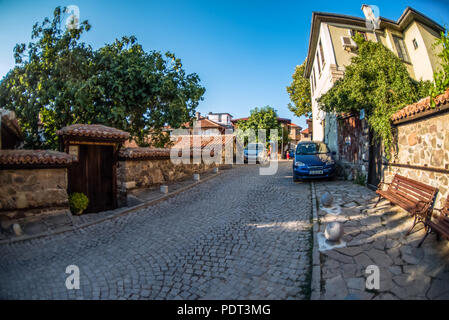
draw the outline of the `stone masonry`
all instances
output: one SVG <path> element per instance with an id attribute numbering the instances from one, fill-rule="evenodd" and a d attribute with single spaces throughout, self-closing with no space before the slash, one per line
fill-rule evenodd
<path id="1" fill-rule="evenodd" d="M 16 219 L 35 215 L 44 211 L 52 211 L 52 209 L 68 209 L 67 180 L 67 168 L 48 168 L 46 169 L 16 169 L 0 170 L 0 215 Z"/>
<path id="2" fill-rule="evenodd" d="M 449 114 L 448 112 L 416 121 L 403 123 L 397 126 L 398 151 L 393 158 L 393 163 L 408 165 L 423 166 L 446 170 L 449 170 Z M 384 168 L 384 174 L 385 182 L 390 182 L 393 178 L 394 174 L 398 173 L 415 180 L 437 187 L 439 190 L 437 197 L 436 207 L 442 207 L 444 201 L 449 194 L 449 181 L 447 172 L 437 172 L 428 170 L 390 166 Z"/>
<path id="3" fill-rule="evenodd" d="M 119 202 L 123 203 L 129 190 L 154 187 L 165 183 L 177 181 L 190 177 L 195 173 L 202 173 L 216 166 L 214 164 L 208 165 L 203 163 L 199 164 L 173 164 L 170 159 L 144 159 L 140 160 L 132 160 L 120 161 L 118 162 L 117 171 L 118 196 Z"/>

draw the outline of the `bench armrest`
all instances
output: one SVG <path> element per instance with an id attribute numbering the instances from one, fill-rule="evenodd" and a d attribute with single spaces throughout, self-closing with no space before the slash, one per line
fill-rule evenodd
<path id="1" fill-rule="evenodd" d="M 418 201 L 415 207 L 415 213 L 421 212 L 426 213 L 426 218 L 429 219 L 432 214 L 431 205 L 432 203 L 428 201 L 425 201 L 421 200 L 419 201 Z M 418 206 L 422 203 L 421 208 L 418 208 Z"/>
<path id="2" fill-rule="evenodd" d="M 387 183 L 383 181 L 379 182 L 379 183 L 377 187 L 379 189 L 381 189 L 382 185 L 386 184 L 384 185 L 389 185 L 392 183 Z"/>

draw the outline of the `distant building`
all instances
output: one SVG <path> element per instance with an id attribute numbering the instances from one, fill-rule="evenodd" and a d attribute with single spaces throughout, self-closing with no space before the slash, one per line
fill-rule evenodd
<path id="1" fill-rule="evenodd" d="M 279 135 L 283 135 L 285 131 L 290 132 L 289 127 L 290 123 L 291 125 L 291 120 L 287 118 L 282 118 L 278 117 L 277 120 L 280 125 L 283 131 L 278 133 Z M 289 143 L 285 143 L 281 142 L 278 148 L 278 152 L 280 156 L 284 156 L 285 152 L 289 149 Z M 247 121 L 249 117 L 244 117 L 246 118 L 242 118 L 232 119 L 231 121 L 235 129 L 238 127 L 237 122 L 240 121 Z"/>
<path id="2" fill-rule="evenodd" d="M 214 122 L 225 126 L 230 129 L 232 129 L 233 128 L 232 123 L 231 121 L 233 117 L 231 114 L 227 113 L 217 113 L 209 112 L 206 118 Z"/>
<path id="3" fill-rule="evenodd" d="M 301 141 L 311 141 L 312 139 L 312 134 L 311 136 L 309 128 L 307 128 L 302 131 L 301 132 Z"/>
<path id="4" fill-rule="evenodd" d="M 313 139 L 313 128 L 312 119 L 308 118 L 306 121 L 308 128 L 305 129 L 300 132 L 301 137 L 301 141 L 312 141 Z"/>
<path id="5" fill-rule="evenodd" d="M 287 125 L 289 130 L 289 138 L 290 148 L 295 148 L 297 144 L 301 141 L 301 133 L 302 127 L 299 126 L 293 123 L 291 123 Z"/>
<path id="6" fill-rule="evenodd" d="M 191 135 L 192 134 L 199 135 L 199 134 L 206 135 L 215 135 L 218 130 L 218 134 L 225 134 L 225 130 L 232 128 L 225 125 L 208 119 L 202 116 L 200 112 L 196 112 L 195 118 L 193 121 L 193 125 L 192 127 L 189 121 L 181 125 L 180 129 L 189 129 Z M 169 126 L 164 126 L 164 132 L 170 133 L 175 129 Z"/>

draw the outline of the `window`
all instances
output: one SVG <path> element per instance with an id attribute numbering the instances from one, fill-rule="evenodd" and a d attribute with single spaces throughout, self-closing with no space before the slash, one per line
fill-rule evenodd
<path id="1" fill-rule="evenodd" d="M 218 116 L 218 122 L 222 122 L 222 116 L 220 113 Z"/>
<path id="2" fill-rule="evenodd" d="M 324 53 L 323 48 L 321 40 L 319 42 L 319 50 L 321 57 L 321 61 L 323 69 L 325 64 Z"/>
<path id="3" fill-rule="evenodd" d="M 317 51 L 316 57 L 318 70 L 319 74 L 320 76 L 321 74 L 321 70 L 320 61 L 319 52 Z"/>
<path id="4" fill-rule="evenodd" d="M 312 69 L 311 78 L 311 87 L 312 95 L 313 95 L 315 88 L 316 85 L 315 80 L 315 71 L 316 70 Z"/>
<path id="5" fill-rule="evenodd" d="M 301 155 L 308 155 L 325 154 L 330 152 L 325 143 L 319 142 L 314 142 L 310 143 L 306 143 L 297 145 L 296 154 Z"/>
<path id="6" fill-rule="evenodd" d="M 418 43 L 416 39 L 413 39 L 412 43 L 413 42 L 414 49 L 418 49 Z"/>
<path id="7" fill-rule="evenodd" d="M 393 35 L 393 39 L 398 55 L 398 57 L 402 60 L 406 62 L 410 62 L 410 61 L 403 39 Z"/>
<path id="8" fill-rule="evenodd" d="M 353 37 L 357 34 L 361 34 L 364 38 L 365 40 L 369 40 L 367 38 L 367 36 L 366 32 L 357 30 L 350 30 L 351 37 Z"/>

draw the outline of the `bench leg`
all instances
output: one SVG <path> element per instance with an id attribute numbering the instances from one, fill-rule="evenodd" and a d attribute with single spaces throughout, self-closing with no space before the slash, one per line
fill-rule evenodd
<path id="1" fill-rule="evenodd" d="M 416 225 L 418 223 L 417 220 L 418 218 L 416 214 L 414 220 L 414 221 L 411 227 L 406 234 L 406 236 L 408 236 Z"/>
<path id="2" fill-rule="evenodd" d="M 426 233 L 422 240 L 420 242 L 417 247 L 420 248 L 423 243 L 427 237 L 431 232 L 432 231 L 430 227 L 427 227 Z"/>
<path id="3" fill-rule="evenodd" d="M 379 203 L 381 199 L 381 198 L 380 194 L 378 200 L 376 203 L 374 207 L 375 209 Z"/>

